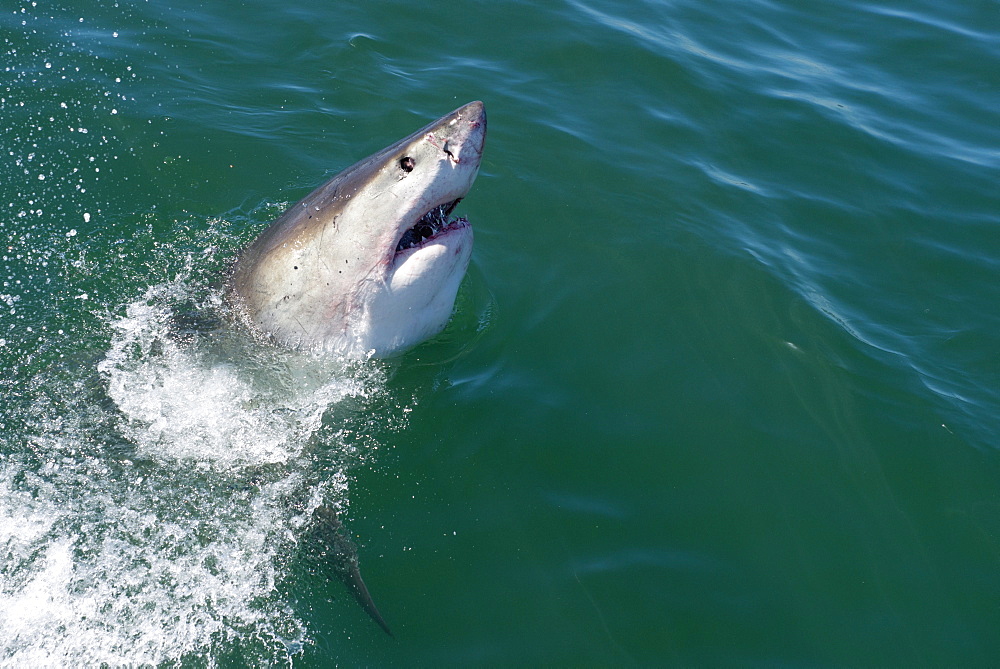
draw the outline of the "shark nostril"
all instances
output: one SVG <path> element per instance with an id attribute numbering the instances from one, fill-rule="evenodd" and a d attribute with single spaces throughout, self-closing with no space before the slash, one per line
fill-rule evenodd
<path id="1" fill-rule="evenodd" d="M 441 150 L 447 155 L 450 161 L 454 164 L 460 164 L 460 158 L 452 152 L 448 141 L 446 141 L 443 146 Z"/>
<path id="2" fill-rule="evenodd" d="M 415 160 L 411 157 L 407 156 L 402 158 L 399 162 L 400 169 L 407 173 L 411 172 L 415 166 Z"/>

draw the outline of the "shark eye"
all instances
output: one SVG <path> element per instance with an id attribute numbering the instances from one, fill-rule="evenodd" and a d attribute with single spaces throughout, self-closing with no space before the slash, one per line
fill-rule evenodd
<path id="1" fill-rule="evenodd" d="M 407 156 L 402 158 L 399 162 L 400 169 L 404 172 L 408 173 L 412 171 L 415 166 L 415 160 L 411 157 Z"/>

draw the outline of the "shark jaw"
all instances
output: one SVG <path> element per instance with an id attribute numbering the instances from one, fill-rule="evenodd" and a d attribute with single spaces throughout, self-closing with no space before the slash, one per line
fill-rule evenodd
<path id="1" fill-rule="evenodd" d="M 277 219 L 236 259 L 226 290 L 239 315 L 256 331 L 285 346 L 332 353 L 352 358 L 388 356 L 409 348 L 440 332 L 448 321 L 471 255 L 473 235 L 467 219 L 451 217 L 452 211 L 469 190 L 479 170 L 486 131 L 484 104 L 477 101 L 466 105 L 351 166 L 312 192 Z"/>

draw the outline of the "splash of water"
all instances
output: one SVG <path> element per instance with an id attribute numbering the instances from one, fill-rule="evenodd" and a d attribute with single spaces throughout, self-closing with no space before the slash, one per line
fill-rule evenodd
<path id="1" fill-rule="evenodd" d="M 110 348 L 96 366 L 80 365 L 76 371 L 57 370 L 37 378 L 25 444 L 0 466 L 0 661 L 19 665 L 146 664 L 195 657 L 212 664 L 222 649 L 239 648 L 271 663 L 286 662 L 309 643 L 308 631 L 283 590 L 283 580 L 312 511 L 321 504 L 344 507 L 353 445 L 340 436 L 338 411 L 348 416 L 381 388 L 381 379 L 244 340 L 227 328 L 197 330 L 185 325 L 182 305 L 198 299 L 182 280 L 153 287 L 111 322 Z M 222 307 L 217 294 L 194 305 L 201 313 Z M 318 471 L 314 454 L 322 448 L 336 453 L 322 461 L 334 464 Z"/>

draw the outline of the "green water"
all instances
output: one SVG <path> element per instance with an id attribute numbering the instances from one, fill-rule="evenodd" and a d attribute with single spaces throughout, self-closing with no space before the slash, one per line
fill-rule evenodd
<path id="1" fill-rule="evenodd" d="M 910 2 L 610 2 L 327 5 L 299 2 L 15 2 L 0 13 L 0 366 L 0 664 L 11 665 L 307 666 L 991 666 L 1000 656 L 1000 121 L 1000 15 L 995 4 Z M 461 209 L 476 230 L 474 259 L 446 333 L 395 361 L 343 368 L 250 344 L 220 320 L 219 283 L 231 257 L 286 207 L 337 171 L 474 98 L 485 101 L 490 126 L 481 174 Z M 303 538 L 306 512 L 320 500 L 339 507 L 359 547 L 362 571 L 395 637 L 389 638 L 361 611 Z"/>

